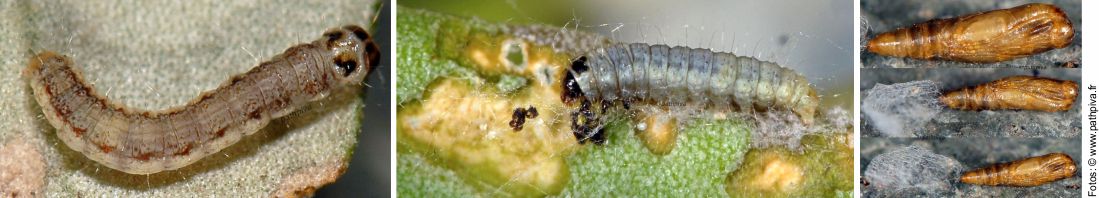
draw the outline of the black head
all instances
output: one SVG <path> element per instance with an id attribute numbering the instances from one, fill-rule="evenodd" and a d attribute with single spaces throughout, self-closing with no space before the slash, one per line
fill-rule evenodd
<path id="1" fill-rule="evenodd" d="M 589 68 L 586 64 L 587 59 L 586 56 L 581 56 L 572 62 L 570 69 L 564 76 L 562 83 L 563 89 L 562 97 L 562 101 L 566 103 L 571 103 L 585 96 L 584 95 L 583 91 L 576 80 L 575 74 L 586 72 Z"/>
<path id="2" fill-rule="evenodd" d="M 321 46 L 328 50 L 330 53 L 332 68 L 331 72 L 340 78 L 340 81 L 346 83 L 359 83 L 370 73 L 377 67 L 380 55 L 378 47 L 372 40 L 369 34 L 363 28 L 353 25 L 349 25 L 339 28 L 330 30 L 324 33 L 323 38 L 317 41 L 316 45 Z"/>

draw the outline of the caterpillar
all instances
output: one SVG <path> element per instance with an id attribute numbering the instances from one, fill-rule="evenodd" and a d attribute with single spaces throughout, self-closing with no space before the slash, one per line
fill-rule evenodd
<path id="1" fill-rule="evenodd" d="M 868 41 L 866 48 L 870 52 L 886 56 L 905 57 L 920 59 L 938 59 L 967 62 L 986 63 L 1005 61 L 1065 47 L 1071 43 L 1075 33 L 1072 23 L 1061 9 L 1051 4 L 1032 3 L 1012 8 L 975 13 L 954 18 L 937 19 L 894 30 L 886 33 L 880 34 Z"/>
<path id="2" fill-rule="evenodd" d="M 716 52 L 706 49 L 668 46 L 660 44 L 652 45 L 641 43 L 620 43 L 590 51 L 574 60 L 564 79 L 562 100 L 568 103 L 582 99 L 581 113 L 574 113 L 574 120 L 584 120 L 586 125 L 593 122 L 588 101 L 615 101 L 665 104 L 671 106 L 691 105 L 724 108 L 734 108 L 745 111 L 789 110 L 798 115 L 804 124 L 812 124 L 819 100 L 815 90 L 804 77 L 792 70 L 774 63 L 724 52 Z M 599 127 L 574 127 L 574 129 L 589 130 Z"/>
<path id="3" fill-rule="evenodd" d="M 1052 153 L 1044 155 L 1005 163 L 997 164 L 965 172 L 961 178 L 961 182 L 970 184 L 987 185 L 1000 185 L 1024 187 L 1035 186 L 1066 178 L 1075 174 L 1077 169 L 1075 163 L 1071 157 L 1063 153 Z"/>
<path id="4" fill-rule="evenodd" d="M 359 85 L 379 64 L 379 50 L 365 30 L 357 26 L 349 25 L 326 31 L 321 38 L 313 42 L 296 45 L 245 73 L 231 77 L 216 89 L 202 93 L 186 105 L 155 111 L 134 109 L 107 99 L 86 82 L 84 75 L 73 66 L 73 61 L 67 57 L 48 51 L 40 53 L 30 59 L 29 65 L 23 72 L 46 119 L 57 131 L 57 135 L 68 147 L 105 166 L 131 174 L 149 174 L 181 168 L 237 142 L 243 136 L 255 133 L 272 119 L 284 116 L 309 102 L 319 100 L 338 87 Z"/>
<path id="5" fill-rule="evenodd" d="M 983 84 L 951 91 L 938 98 L 947 107 L 963 110 L 1031 110 L 1052 112 L 1069 110 L 1076 99 L 1078 92 L 1078 84 L 1072 81 L 1030 76 L 1012 76 Z"/>

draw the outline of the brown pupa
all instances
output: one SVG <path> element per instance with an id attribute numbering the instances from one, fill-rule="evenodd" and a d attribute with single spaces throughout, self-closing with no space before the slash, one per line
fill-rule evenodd
<path id="1" fill-rule="evenodd" d="M 972 87 L 963 88 L 945 93 L 938 99 L 948 107 L 963 110 L 1031 110 L 1052 112 L 1069 110 L 1076 99 L 1078 92 L 1078 83 L 1071 81 L 1029 76 L 1012 76 Z"/>
<path id="2" fill-rule="evenodd" d="M 1025 187 L 1036 186 L 1069 177 L 1075 174 L 1077 170 L 1076 164 L 1071 157 L 1063 153 L 1052 153 L 1044 155 L 1005 163 L 998 164 L 969 171 L 965 173 L 961 178 L 961 182 L 970 184 L 987 185 L 999 185 Z"/>
<path id="3" fill-rule="evenodd" d="M 1071 22 L 1060 8 L 1049 4 L 1033 3 L 1012 8 L 982 12 L 958 17 L 932 20 L 878 35 L 869 41 L 866 47 L 868 51 L 881 55 L 922 59 L 937 59 L 968 62 L 989 63 L 1014 59 L 1064 47 L 1070 44 L 1074 36 L 1074 30 Z"/>

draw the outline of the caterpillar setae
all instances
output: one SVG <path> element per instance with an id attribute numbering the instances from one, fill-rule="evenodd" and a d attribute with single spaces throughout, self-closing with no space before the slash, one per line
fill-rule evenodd
<path id="1" fill-rule="evenodd" d="M 67 146 L 108 167 L 131 174 L 150 174 L 183 167 L 233 144 L 243 136 L 255 133 L 272 119 L 284 116 L 309 102 L 318 100 L 339 87 L 360 85 L 363 80 L 379 63 L 379 50 L 365 30 L 357 26 L 345 26 L 327 31 L 322 37 L 314 42 L 296 45 L 245 73 L 234 76 L 214 90 L 205 92 L 185 105 L 157 111 L 138 110 L 110 101 L 95 91 L 69 58 L 47 51 L 33 57 L 22 75 L 29 81 L 35 97 L 49 123 L 57 129 L 57 135 Z"/>
<path id="2" fill-rule="evenodd" d="M 973 170 L 964 173 L 960 180 L 964 183 L 984 185 L 1000 185 L 1026 187 L 1040 185 L 1069 177 L 1075 174 L 1077 169 L 1076 165 L 1071 157 L 1063 153 L 1051 153 L 1045 155 L 994 165 Z"/>
<path id="3" fill-rule="evenodd" d="M 816 91 L 804 77 L 792 70 L 774 63 L 724 52 L 716 52 L 706 49 L 638 43 L 627 44 L 619 43 L 591 51 L 574 60 L 565 78 L 563 99 L 567 104 L 581 99 L 581 112 L 573 114 L 574 120 L 584 121 L 573 128 L 580 131 L 598 128 L 589 126 L 592 120 L 589 101 L 611 102 L 615 101 L 649 103 L 673 106 L 707 106 L 721 108 L 733 108 L 745 111 L 789 110 L 798 115 L 804 124 L 812 124 L 819 101 Z"/>
<path id="4" fill-rule="evenodd" d="M 1029 76 L 1012 76 L 987 83 L 948 92 L 938 99 L 945 105 L 951 108 L 965 110 L 1031 110 L 1052 112 L 1069 110 L 1076 99 L 1078 91 L 1078 84 L 1072 81 Z"/>
<path id="5" fill-rule="evenodd" d="M 1060 8 L 1047 4 L 1033 3 L 1007 9 L 987 11 L 953 18 L 937 19 L 902 28 L 878 35 L 867 43 L 867 50 L 881 55 L 922 59 L 939 59 L 956 61 L 984 63 L 1005 61 L 1065 47 L 1071 43 L 1075 33 L 1071 22 Z"/>

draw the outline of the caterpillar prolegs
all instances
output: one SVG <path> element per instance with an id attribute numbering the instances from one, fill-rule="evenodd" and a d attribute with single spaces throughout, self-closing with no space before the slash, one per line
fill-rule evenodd
<path id="1" fill-rule="evenodd" d="M 803 124 L 812 124 L 819 101 L 816 91 L 803 76 L 788 68 L 769 62 L 725 52 L 715 52 L 708 49 L 638 43 L 627 44 L 619 43 L 591 51 L 576 59 L 572 64 L 563 84 L 565 92 L 561 98 L 567 103 L 582 99 L 581 112 L 573 116 L 585 121 L 591 121 L 588 101 L 624 101 L 679 106 L 690 105 L 694 106 L 738 109 L 742 111 L 757 111 L 780 110 L 790 111 L 798 115 Z M 579 126 L 581 130 L 591 130 L 591 127 Z"/>
<path id="2" fill-rule="evenodd" d="M 319 100 L 338 87 L 359 85 L 377 66 L 379 59 L 379 50 L 365 30 L 357 26 L 346 26 L 327 31 L 316 41 L 291 47 L 281 54 L 243 74 L 234 76 L 214 90 L 202 93 L 186 105 L 157 111 L 135 109 L 110 101 L 91 86 L 69 58 L 52 52 L 43 52 L 32 58 L 24 73 L 48 122 L 55 127 L 59 138 L 69 147 L 108 167 L 131 174 L 150 174 L 183 167 L 234 144 L 244 136 L 255 133 L 272 119 L 284 116 L 309 102 Z"/>

